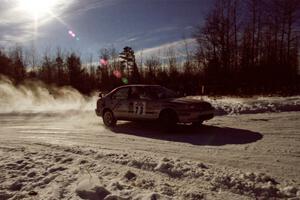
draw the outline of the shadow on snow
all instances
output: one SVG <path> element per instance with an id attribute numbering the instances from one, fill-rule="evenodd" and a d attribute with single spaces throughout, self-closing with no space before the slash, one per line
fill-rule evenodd
<path id="1" fill-rule="evenodd" d="M 127 122 L 129 123 L 118 124 L 112 131 L 116 133 L 119 133 L 131 135 L 148 138 L 162 140 L 187 143 L 195 145 L 206 145 L 217 146 L 229 144 L 245 144 L 255 142 L 263 138 L 263 135 L 257 132 L 241 129 L 232 128 L 226 127 L 220 127 L 204 125 L 199 127 L 195 127 L 186 125 L 178 125 L 171 131 L 162 131 L 161 127 L 157 125 L 151 123 L 147 123 Z"/>

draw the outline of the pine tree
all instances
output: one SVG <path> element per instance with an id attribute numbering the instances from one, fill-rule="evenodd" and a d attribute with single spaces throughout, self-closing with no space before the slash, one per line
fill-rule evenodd
<path id="1" fill-rule="evenodd" d="M 124 73 L 125 74 L 126 74 L 128 78 L 130 83 L 140 83 L 140 74 L 136 63 L 135 56 L 134 52 L 131 47 L 127 47 L 127 45 L 120 54 L 119 56 L 121 60 L 121 68 Z"/>
<path id="2" fill-rule="evenodd" d="M 86 84 L 82 81 L 84 81 L 83 77 L 84 73 L 84 69 L 82 68 L 81 63 L 80 57 L 79 57 L 74 53 L 71 54 L 71 55 L 67 57 L 67 64 L 68 72 L 70 83 L 71 86 L 79 90 L 80 91 L 82 91 L 83 85 Z"/>

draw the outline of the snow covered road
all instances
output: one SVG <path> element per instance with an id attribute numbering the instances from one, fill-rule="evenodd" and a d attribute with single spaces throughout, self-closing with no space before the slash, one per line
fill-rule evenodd
<path id="1" fill-rule="evenodd" d="M 91 199 L 148 199 L 236 199 L 300 197 L 300 117 L 299 112 L 286 112 L 219 116 L 208 122 L 203 127 L 197 128 L 180 125 L 174 132 L 164 133 L 156 126 L 150 123 L 143 124 L 122 122 L 113 130 L 105 129 L 100 119 L 92 111 L 79 112 L 75 112 L 32 114 L 0 114 L 0 199 Z"/>

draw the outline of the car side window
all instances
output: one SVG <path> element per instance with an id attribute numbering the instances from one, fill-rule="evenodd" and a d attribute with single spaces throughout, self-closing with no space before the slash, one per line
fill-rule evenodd
<path id="1" fill-rule="evenodd" d="M 129 89 L 130 88 L 121 88 L 112 95 L 112 99 L 122 100 L 126 100 L 128 99 Z"/>
<path id="2" fill-rule="evenodd" d="M 131 87 L 130 90 L 129 95 L 129 99 L 140 99 L 140 91 L 138 87 Z"/>
<path id="3" fill-rule="evenodd" d="M 141 90 L 140 97 L 140 99 L 143 100 L 152 100 L 153 98 L 151 94 L 148 89 L 144 88 Z"/>

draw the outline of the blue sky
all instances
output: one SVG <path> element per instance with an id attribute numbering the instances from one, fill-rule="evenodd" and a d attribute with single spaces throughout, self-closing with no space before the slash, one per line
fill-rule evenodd
<path id="1" fill-rule="evenodd" d="M 98 50 L 104 47 L 109 47 L 113 46 L 120 52 L 124 46 L 129 46 L 133 47 L 135 51 L 155 52 L 169 45 L 180 45 L 183 38 L 191 38 L 196 26 L 201 25 L 207 12 L 210 8 L 212 1 L 208 0 L 55 0 L 56 4 L 51 8 L 51 12 L 57 17 L 45 13 L 37 20 L 39 24 L 35 32 L 34 20 L 32 14 L 25 10 L 18 7 L 21 0 L 0 0 L 0 46 L 5 47 L 12 46 L 18 43 L 25 46 L 29 46 L 34 44 L 39 52 L 43 52 L 47 46 L 54 49 L 58 46 L 66 50 L 75 50 L 81 53 L 83 56 L 91 54 L 96 55 Z M 72 30 L 80 40 L 75 39 L 68 34 L 68 30 Z"/>

